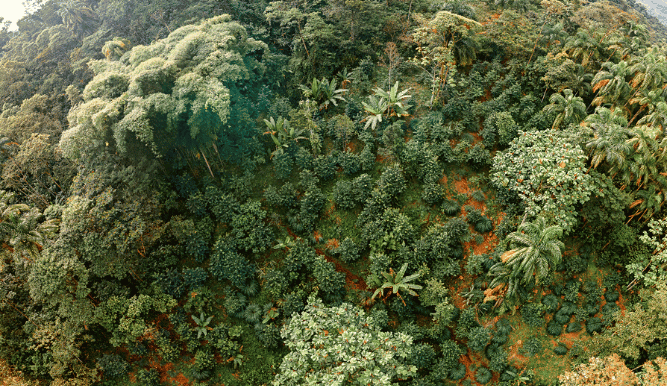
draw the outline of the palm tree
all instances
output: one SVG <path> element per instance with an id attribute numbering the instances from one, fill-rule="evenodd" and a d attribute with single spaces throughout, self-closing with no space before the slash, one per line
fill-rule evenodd
<path id="1" fill-rule="evenodd" d="M 625 80 L 630 74 L 628 62 L 622 61 L 618 63 L 606 62 L 602 65 L 604 70 L 600 70 L 595 76 L 592 81 L 593 87 L 593 92 L 597 92 L 597 97 L 593 100 L 592 104 L 600 106 L 603 102 L 612 104 L 626 99 L 630 93 L 631 89 L 630 84 Z"/>
<path id="2" fill-rule="evenodd" d="M 93 30 L 98 22 L 98 15 L 88 6 L 82 0 L 65 0 L 58 3 L 59 8 L 56 13 L 62 18 L 64 26 L 67 28 L 78 36 L 82 35 Z"/>
<path id="3" fill-rule="evenodd" d="M 591 151 L 591 166 L 596 169 L 602 161 L 606 161 L 610 166 L 610 173 L 621 169 L 625 163 L 626 157 L 632 152 L 632 147 L 628 141 L 630 137 L 630 132 L 626 129 L 627 123 L 627 119 L 622 115 L 615 113 L 619 110 L 612 111 L 604 107 L 598 107 L 595 114 L 588 116 L 584 121 L 593 129 L 594 137 L 586 143 L 586 147 Z"/>
<path id="4" fill-rule="evenodd" d="M 580 123 L 586 116 L 586 106 L 581 97 L 576 97 L 571 89 L 565 89 L 562 96 L 559 92 L 554 94 L 550 97 L 550 105 L 545 106 L 544 111 L 548 114 L 553 113 L 557 114 L 553 124 L 552 128 L 556 129 L 563 123 Z"/>
<path id="5" fill-rule="evenodd" d="M 130 49 L 130 44 L 129 40 L 117 37 L 113 38 L 115 39 L 106 42 L 102 48 L 102 52 L 105 56 L 107 60 L 118 60 L 126 52 Z"/>
<path id="6" fill-rule="evenodd" d="M 575 60 L 579 59 L 582 66 L 586 67 L 589 63 L 590 59 L 595 55 L 596 60 L 599 53 L 600 44 L 596 38 L 595 39 L 589 31 L 579 30 L 576 35 L 567 40 L 564 47 L 564 51 L 569 55 L 569 57 Z"/>
<path id="7" fill-rule="evenodd" d="M 665 98 L 664 91 L 659 89 L 648 91 L 644 90 L 638 90 L 628 103 L 632 105 L 637 104 L 641 106 L 629 122 L 628 127 L 648 106 L 648 110 L 650 114 L 654 113 L 656 106 L 660 103 L 664 103 Z M 664 116 L 664 114 L 659 114 L 655 116 L 652 116 L 651 119 L 659 117 Z"/>
<path id="8" fill-rule="evenodd" d="M 505 266 L 509 271 L 507 278 L 519 281 L 524 284 L 528 284 L 534 277 L 535 283 L 539 285 L 539 281 L 547 276 L 551 269 L 561 262 L 561 249 L 565 246 L 559 239 L 562 235 L 562 229 L 558 226 L 548 226 L 545 217 L 539 217 L 533 222 L 525 222 L 519 225 L 517 231 L 510 233 L 507 237 L 512 248 L 501 256 L 501 262 L 497 263 Z"/>
<path id="9" fill-rule="evenodd" d="M 632 87 L 636 89 L 648 90 L 662 88 L 663 85 L 667 76 L 667 67 L 665 61 L 665 57 L 661 54 L 655 48 L 645 53 L 643 56 L 636 57 L 637 60 L 628 69 L 633 75 L 631 82 Z"/>
<path id="10" fill-rule="evenodd" d="M 630 153 L 632 149 L 630 145 L 627 141 L 629 138 L 629 134 L 625 127 L 611 124 L 599 126 L 595 131 L 594 138 L 587 142 L 586 146 L 591 152 L 591 165 L 596 169 L 604 159 L 610 166 L 610 172 L 620 169 L 625 162 L 626 158 Z"/>
<path id="11" fill-rule="evenodd" d="M 643 117 L 638 121 L 638 125 L 644 125 L 652 127 L 657 127 L 661 130 L 667 129 L 667 103 L 664 99 L 664 93 L 660 92 L 660 93 L 655 104 L 649 106 L 648 114 Z"/>
<path id="12" fill-rule="evenodd" d="M 665 199 L 663 191 L 659 190 L 656 186 L 652 184 L 645 190 L 641 190 L 636 193 L 637 199 L 628 207 L 632 209 L 633 208 L 639 206 L 638 210 L 629 218 L 631 219 L 640 214 L 639 220 L 645 217 L 644 221 L 648 221 L 653 215 L 659 211 Z"/>

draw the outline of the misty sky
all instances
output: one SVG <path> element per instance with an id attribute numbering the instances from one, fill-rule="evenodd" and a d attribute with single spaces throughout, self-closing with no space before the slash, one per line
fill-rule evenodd
<path id="1" fill-rule="evenodd" d="M 17 28 L 15 23 L 24 15 L 25 11 L 22 2 L 24 0 L 0 0 L 0 17 L 2 17 L 6 20 L 10 20 L 14 23 L 11 28 L 9 28 L 13 30 Z"/>
<path id="2" fill-rule="evenodd" d="M 639 0 L 639 2 L 643 4 L 652 11 L 653 14 L 660 19 L 662 23 L 667 24 L 667 3 L 663 0 Z"/>

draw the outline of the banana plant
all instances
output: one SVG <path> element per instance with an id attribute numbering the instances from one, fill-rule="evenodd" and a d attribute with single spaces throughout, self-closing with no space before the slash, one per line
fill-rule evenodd
<path id="1" fill-rule="evenodd" d="M 292 141 L 298 142 L 298 140 L 307 139 L 309 138 L 302 136 L 304 129 L 296 129 L 290 125 L 289 120 L 280 117 L 276 120 L 272 117 L 268 120 L 264 119 L 264 122 L 269 130 L 263 134 L 269 134 L 276 146 L 276 150 L 272 154 L 272 156 L 276 154 L 282 154 L 285 149 L 289 147 Z"/>
<path id="2" fill-rule="evenodd" d="M 415 290 L 421 289 L 423 286 L 411 283 L 419 277 L 420 273 L 412 274 L 414 275 L 404 276 L 408 265 L 406 262 L 396 274 L 391 267 L 389 272 L 383 272 L 382 275 L 385 279 L 383 283 L 376 275 L 372 277 L 374 284 L 378 286 L 372 297 L 374 299 L 379 296 L 384 295 L 384 290 L 389 289 L 390 291 L 386 296 L 392 295 L 392 293 L 397 295 L 405 306 L 405 302 L 399 291 L 403 290 L 413 296 L 418 296 L 418 294 Z"/>
<path id="3" fill-rule="evenodd" d="M 407 111 L 411 106 L 406 103 L 411 97 L 408 93 L 409 89 L 398 91 L 399 82 L 397 80 L 388 92 L 380 88 L 375 88 L 375 94 L 386 100 L 388 105 L 387 115 L 392 116 L 400 117 L 409 115 Z"/>
<path id="4" fill-rule="evenodd" d="M 345 101 L 345 98 L 341 94 L 345 93 L 347 90 L 343 88 L 338 90 L 337 86 L 337 82 L 334 78 L 329 81 L 325 78 L 320 81 L 313 77 L 310 87 L 303 85 L 299 86 L 303 92 L 305 97 L 315 99 L 319 104 L 319 110 L 328 109 L 330 105 L 337 106 L 337 101 Z"/>
<path id="5" fill-rule="evenodd" d="M 211 321 L 213 317 L 214 316 L 209 316 L 207 319 L 203 312 L 201 312 L 199 317 L 193 315 L 192 318 L 197 325 L 198 326 L 193 329 L 198 333 L 197 338 L 200 339 L 202 335 L 206 336 L 209 328 L 208 326 Z"/>
<path id="6" fill-rule="evenodd" d="M 365 129 L 370 126 L 374 131 L 378 123 L 381 123 L 383 117 L 401 117 L 409 115 L 408 110 L 411 106 L 406 103 L 412 96 L 408 94 L 409 89 L 398 91 L 399 82 L 397 81 L 388 92 L 380 88 L 375 89 L 374 95 L 369 96 L 369 103 L 362 102 L 365 110 L 369 115 L 364 119 L 366 122 Z"/>
<path id="7" fill-rule="evenodd" d="M 388 104 L 386 100 L 375 95 L 371 95 L 369 98 L 369 103 L 362 102 L 364 108 L 369 115 L 365 119 L 366 123 L 364 129 L 366 129 L 370 126 L 375 131 L 377 124 L 382 122 L 382 118 L 384 113 L 388 108 Z"/>

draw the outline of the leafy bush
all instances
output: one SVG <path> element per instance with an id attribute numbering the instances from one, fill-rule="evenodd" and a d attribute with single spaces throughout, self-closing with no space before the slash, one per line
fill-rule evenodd
<path id="1" fill-rule="evenodd" d="M 281 343 L 280 332 L 280 328 L 273 323 L 268 324 L 260 323 L 256 323 L 254 326 L 255 333 L 258 339 L 265 348 L 276 348 Z"/>
<path id="2" fill-rule="evenodd" d="M 463 363 L 458 363 L 450 370 L 449 375 L 450 379 L 455 381 L 463 379 L 466 375 L 466 367 Z"/>
<path id="3" fill-rule="evenodd" d="M 273 186 L 268 186 L 264 193 L 264 196 L 268 204 L 272 206 L 278 207 L 291 208 L 295 207 L 297 202 L 296 198 L 297 196 L 297 192 L 295 188 L 290 182 L 286 183 L 278 190 Z"/>
<path id="4" fill-rule="evenodd" d="M 313 275 L 320 289 L 325 293 L 332 295 L 338 293 L 344 289 L 345 281 L 345 275 L 342 273 L 335 270 L 334 264 L 327 261 L 319 256 L 315 260 L 313 266 Z"/>
<path id="5" fill-rule="evenodd" d="M 555 320 L 551 320 L 547 325 L 547 326 L 546 330 L 548 334 L 553 336 L 557 336 L 561 335 L 563 329 L 563 325 L 559 323 L 559 322 Z"/>
<path id="6" fill-rule="evenodd" d="M 572 322 L 567 325 L 566 330 L 567 333 L 571 333 L 581 331 L 582 327 L 580 322 Z"/>
<path id="7" fill-rule="evenodd" d="M 486 384 L 490 381 L 492 377 L 492 374 L 487 367 L 481 367 L 477 369 L 475 377 L 476 381 L 482 384 Z"/>
<path id="8" fill-rule="evenodd" d="M 288 283 L 287 279 L 282 271 L 277 269 L 269 268 L 268 267 L 262 277 L 264 281 L 263 285 L 263 289 L 274 299 L 278 299 L 283 297 L 283 293 L 288 287 Z"/>
<path id="9" fill-rule="evenodd" d="M 455 200 L 448 199 L 443 201 L 441 208 L 444 213 L 449 216 L 456 216 L 460 212 L 461 208 L 460 204 Z"/>
<path id="10" fill-rule="evenodd" d="M 535 337 L 531 337 L 524 342 L 522 349 L 522 351 L 530 357 L 538 354 L 542 352 L 543 348 L 542 342 L 539 338 Z"/>
<path id="11" fill-rule="evenodd" d="M 478 275 L 484 273 L 486 270 L 486 261 L 490 260 L 487 254 L 481 255 L 474 255 L 470 256 L 466 259 L 466 263 L 465 270 L 468 275 Z"/>
<path id="12" fill-rule="evenodd" d="M 578 301 L 580 282 L 576 280 L 572 280 L 567 282 L 564 289 L 564 300 L 567 302 L 575 303 Z"/>
<path id="13" fill-rule="evenodd" d="M 154 283 L 157 285 L 162 292 L 171 296 L 176 299 L 179 299 L 185 293 L 186 289 L 182 279 L 182 275 L 175 270 L 169 270 L 165 272 L 160 274 L 156 274 Z"/>
<path id="14" fill-rule="evenodd" d="M 119 377 L 125 375 L 129 369 L 129 365 L 123 358 L 118 355 L 114 354 L 105 354 L 97 360 L 97 363 L 104 373 L 105 377 L 111 379 Z"/>
<path id="15" fill-rule="evenodd" d="M 409 359 L 410 363 L 419 369 L 423 368 L 428 369 L 435 360 L 436 355 L 435 351 L 431 345 L 426 343 L 421 343 L 413 347 L 411 355 Z"/>
<path id="16" fill-rule="evenodd" d="M 437 205 L 443 198 L 444 191 L 442 185 L 436 182 L 429 182 L 423 186 L 422 200 L 429 205 Z"/>
<path id="17" fill-rule="evenodd" d="M 358 198 L 355 194 L 352 181 L 349 181 L 342 180 L 337 182 L 333 190 L 333 195 L 334 201 L 339 208 L 346 209 L 352 209 L 359 204 Z"/>
<path id="18" fill-rule="evenodd" d="M 469 149 L 468 154 L 468 160 L 474 167 L 479 169 L 492 164 L 492 158 L 489 150 L 485 148 L 484 144 L 480 143 L 477 143 Z"/>
<path id="19" fill-rule="evenodd" d="M 337 255 L 338 254 L 341 260 L 347 263 L 353 262 L 359 259 L 361 251 L 354 241 L 350 237 L 346 237 L 334 251 Z"/>
<path id="20" fill-rule="evenodd" d="M 210 261 L 209 270 L 216 279 L 221 281 L 226 280 L 230 280 L 232 284 L 238 287 L 242 287 L 246 284 L 247 280 L 254 276 L 255 269 L 254 265 L 248 262 L 246 258 L 242 256 L 233 249 L 234 242 L 224 236 L 215 243 Z"/>
<path id="21" fill-rule="evenodd" d="M 605 292 L 604 297 L 607 302 L 616 302 L 619 298 L 619 293 L 616 291 L 609 291 Z"/>
<path id="22" fill-rule="evenodd" d="M 451 340 L 446 340 L 440 344 L 441 356 L 436 365 L 438 367 L 446 374 L 453 369 L 459 364 L 459 359 L 461 355 L 466 351 L 458 345 L 455 341 Z"/>
<path id="23" fill-rule="evenodd" d="M 508 354 L 506 350 L 501 346 L 496 344 L 492 344 L 487 347 L 486 351 L 486 355 L 489 360 L 489 367 L 492 371 L 496 372 L 501 373 L 508 367 Z"/>
<path id="24" fill-rule="evenodd" d="M 545 309 L 546 312 L 551 313 L 555 312 L 558 308 L 560 304 L 559 298 L 556 296 L 552 294 L 547 294 L 542 300 L 542 305 L 544 305 Z"/>
<path id="25" fill-rule="evenodd" d="M 194 268 L 183 268 L 183 278 L 184 286 L 189 290 L 191 290 L 200 287 L 205 283 L 208 278 L 208 273 L 204 269 L 200 267 Z"/>
<path id="26" fill-rule="evenodd" d="M 362 238 L 370 243 L 371 250 L 383 251 L 386 250 L 397 250 L 403 245 L 409 245 L 412 241 L 416 233 L 409 218 L 397 209 L 393 208 L 385 209 L 383 216 L 374 221 L 367 222 L 362 225 Z"/>
<path id="27" fill-rule="evenodd" d="M 314 162 L 315 166 L 314 169 L 315 173 L 321 180 L 325 181 L 330 179 L 334 177 L 336 172 L 336 166 L 337 162 L 334 157 L 328 156 L 319 155 Z"/>
<path id="28" fill-rule="evenodd" d="M 469 228 L 468 226 L 462 218 L 452 218 L 447 221 L 443 226 L 442 230 L 446 232 L 451 241 L 449 242 L 452 246 L 452 256 L 456 258 L 463 258 L 463 248 L 460 242 L 467 241 L 470 235 Z"/>
<path id="29" fill-rule="evenodd" d="M 274 155 L 272 159 L 275 175 L 277 179 L 281 180 L 285 180 L 289 178 L 291 174 L 294 163 L 294 157 L 288 152 L 283 152 Z"/>
<path id="30" fill-rule="evenodd" d="M 420 240 L 416 241 L 413 245 L 414 253 L 411 257 L 412 259 L 411 264 L 418 265 L 425 263 L 431 263 L 438 260 L 445 260 L 451 253 L 450 245 L 453 241 L 450 234 L 445 229 L 443 225 L 435 224 L 430 226 L 422 236 Z"/>
<path id="31" fill-rule="evenodd" d="M 233 315 L 240 315 L 246 307 L 246 298 L 244 295 L 233 290 L 226 290 L 223 304 L 228 314 Z"/>
<path id="32" fill-rule="evenodd" d="M 478 352 L 482 351 L 487 345 L 490 341 L 491 337 L 491 332 L 488 328 L 482 327 L 478 327 L 472 329 L 468 334 L 468 347 L 472 350 Z"/>
<path id="33" fill-rule="evenodd" d="M 601 332 L 603 327 L 603 323 L 601 319 L 597 317 L 592 317 L 594 318 L 589 318 L 586 322 L 586 331 L 591 335 L 595 332 Z"/>
<path id="34" fill-rule="evenodd" d="M 613 290 L 615 289 L 617 285 L 623 282 L 623 278 L 621 276 L 617 271 L 613 270 L 603 277 L 602 287 L 608 291 Z"/>
<path id="35" fill-rule="evenodd" d="M 391 199 L 397 198 L 400 194 L 404 192 L 407 186 L 405 178 L 404 178 L 402 169 L 398 166 L 392 166 L 385 169 L 379 179 L 377 183 L 377 187 L 381 190 L 387 192 Z"/>
<path id="36" fill-rule="evenodd" d="M 357 173 L 361 169 L 361 165 L 360 160 L 358 155 L 350 152 L 346 151 L 339 154 L 338 158 L 338 162 L 342 169 L 345 174 L 349 176 Z"/>
<path id="37" fill-rule="evenodd" d="M 211 376 L 211 371 L 216 365 L 214 354 L 205 349 L 201 349 L 196 352 L 194 357 L 194 361 L 191 367 L 191 373 L 193 377 L 198 380 L 206 379 Z"/>
<path id="38" fill-rule="evenodd" d="M 157 386 L 161 384 L 160 380 L 160 376 L 156 368 L 151 368 L 149 369 L 139 369 L 137 373 L 137 380 L 141 381 L 141 386 Z"/>
<path id="39" fill-rule="evenodd" d="M 562 356 L 566 354 L 567 354 L 568 349 L 567 348 L 563 343 L 559 343 L 553 350 L 556 355 Z"/>
<path id="40" fill-rule="evenodd" d="M 303 300 L 303 296 L 298 292 L 290 292 L 285 298 L 282 305 L 282 314 L 286 317 L 290 317 L 294 313 L 303 311 L 305 304 Z"/>
<path id="41" fill-rule="evenodd" d="M 233 216 L 230 225 L 232 228 L 231 235 L 235 238 L 237 248 L 255 253 L 260 253 L 267 249 L 273 242 L 274 238 L 272 230 L 269 228 L 265 221 L 267 214 L 261 207 L 260 201 L 250 201 L 240 206 L 238 213 Z"/>
<path id="42" fill-rule="evenodd" d="M 573 275 L 582 272 L 586 271 L 589 262 L 580 255 L 574 255 L 567 258 L 568 259 L 563 259 L 562 264 L 562 269 L 569 275 Z"/>
<path id="43" fill-rule="evenodd" d="M 522 318 L 529 326 L 537 328 L 544 326 L 544 313 L 546 308 L 543 304 L 537 303 L 527 303 L 522 306 L 521 311 Z"/>
<path id="44" fill-rule="evenodd" d="M 456 335 L 460 337 L 468 337 L 468 334 L 474 329 L 480 327 L 476 317 L 474 308 L 467 308 L 462 310 L 460 315 L 458 321 L 456 329 Z"/>

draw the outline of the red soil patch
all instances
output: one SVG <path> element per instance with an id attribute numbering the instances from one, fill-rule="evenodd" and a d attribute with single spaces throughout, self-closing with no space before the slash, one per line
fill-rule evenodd
<path id="1" fill-rule="evenodd" d="M 454 185 L 457 192 L 463 194 L 468 194 L 470 191 L 467 179 L 463 178 L 459 180 L 455 181 Z"/>
<path id="2" fill-rule="evenodd" d="M 581 336 L 585 331 L 585 329 L 582 329 L 582 330 L 578 332 L 566 333 L 561 334 L 559 338 L 562 343 L 565 344 L 568 349 L 572 348 L 573 344 L 576 342 L 581 342 L 582 340 Z"/>
<path id="3" fill-rule="evenodd" d="M 325 246 L 325 250 L 332 250 L 338 248 L 340 244 L 338 240 L 336 239 L 330 239 L 326 242 Z"/>
<path id="4" fill-rule="evenodd" d="M 468 378 L 473 385 L 482 385 L 475 381 L 475 372 L 472 368 L 476 366 L 478 368 L 482 366 L 488 367 L 488 362 L 482 353 L 476 353 L 468 349 L 468 352 L 460 357 L 461 363 L 465 365 L 466 369 L 466 377 L 463 379 Z M 499 375 L 495 373 L 492 379 L 494 383 L 498 381 Z"/>
<path id="5" fill-rule="evenodd" d="M 180 373 L 175 377 L 170 379 L 170 382 L 173 384 L 181 386 L 188 386 L 189 384 L 189 380 L 181 373 Z"/>
<path id="6" fill-rule="evenodd" d="M 448 180 L 447 175 L 443 175 L 444 176 L 440 179 L 440 183 L 443 185 L 446 185 Z"/>
<path id="7" fill-rule="evenodd" d="M 379 163 L 385 163 L 388 157 L 385 157 L 379 154 L 377 154 L 376 158 L 376 162 Z"/>
<path id="8" fill-rule="evenodd" d="M 336 208 L 335 203 L 331 200 L 329 200 L 330 206 L 325 210 L 324 215 L 328 217 L 331 215 Z"/>
<path id="9" fill-rule="evenodd" d="M 480 134 L 479 134 L 475 132 L 470 134 L 473 136 L 474 140 L 472 144 L 473 145 L 474 145 L 482 141 L 483 139 Z"/>
<path id="10" fill-rule="evenodd" d="M 499 241 L 496 235 L 491 232 L 489 232 L 483 235 L 485 241 L 481 244 L 477 245 L 474 240 L 466 243 L 464 243 L 464 247 L 468 252 L 472 251 L 475 255 L 481 255 L 490 252 L 498 245 Z"/>
<path id="11" fill-rule="evenodd" d="M 174 369 L 174 363 L 167 363 L 163 365 L 160 365 L 161 359 L 160 361 L 159 355 L 157 358 L 152 356 L 147 359 L 149 359 L 149 367 L 156 369 L 158 372 L 162 383 L 166 382 L 169 379 L 168 372 Z"/>
<path id="12" fill-rule="evenodd" d="M 364 280 L 360 277 L 352 273 L 347 269 L 337 260 L 325 254 L 321 249 L 315 248 L 316 253 L 322 256 L 329 262 L 334 263 L 336 271 L 340 272 L 345 274 L 346 286 L 349 288 L 358 290 L 367 291 L 368 289 L 367 285 Z"/>
<path id="13" fill-rule="evenodd" d="M 449 292 L 451 295 L 451 301 L 453 305 L 460 309 L 467 308 L 467 300 L 460 295 L 461 292 L 466 289 L 469 288 L 473 280 L 470 275 L 465 275 L 453 279 L 453 283 L 448 287 Z"/>
<path id="14" fill-rule="evenodd" d="M 616 302 L 619 307 L 620 307 L 622 317 L 623 316 L 625 316 L 626 311 L 625 300 L 622 295 L 621 291 L 619 291 L 619 298 L 617 302 Z"/>
<path id="15" fill-rule="evenodd" d="M 528 358 L 520 354 L 519 353 L 519 348 L 523 346 L 522 340 L 518 340 L 514 345 L 510 346 L 509 350 L 508 361 L 509 362 L 518 367 L 525 367 L 528 361 Z"/>

